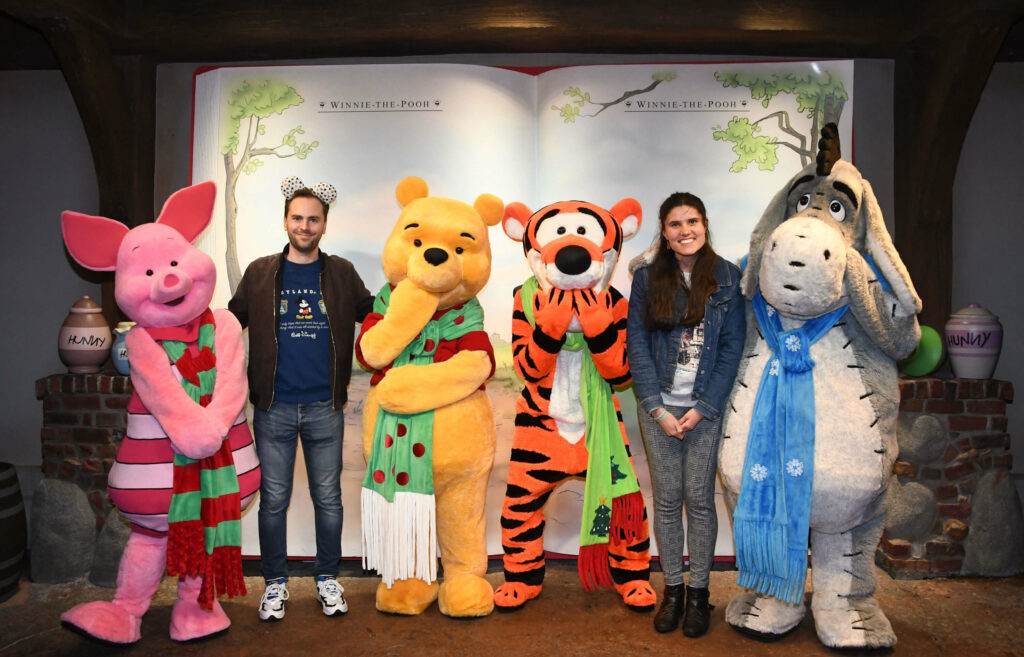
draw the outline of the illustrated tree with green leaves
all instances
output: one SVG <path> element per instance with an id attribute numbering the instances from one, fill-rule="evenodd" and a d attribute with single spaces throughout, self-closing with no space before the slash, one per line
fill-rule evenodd
<path id="1" fill-rule="evenodd" d="M 661 71 L 652 74 L 652 83 L 643 88 L 624 92 L 621 96 L 614 100 L 605 102 L 593 100 L 589 92 L 585 92 L 578 87 L 570 87 L 563 91 L 563 95 L 570 97 L 571 101 L 561 106 L 552 105 L 551 109 L 558 112 L 565 123 L 574 123 L 578 117 L 595 117 L 610 107 L 622 103 L 635 96 L 648 93 L 662 83 L 676 79 L 677 73 L 670 71 Z M 582 114 L 582 110 L 589 105 L 595 105 L 598 109 L 591 114 Z"/>
<path id="2" fill-rule="evenodd" d="M 236 186 L 241 174 L 252 175 L 264 164 L 263 158 L 268 157 L 304 159 L 320 144 L 316 141 L 304 143 L 299 136 L 305 134 L 301 126 L 296 126 L 284 133 L 278 145 L 262 145 L 257 142 L 267 133 L 265 120 L 305 101 L 292 86 L 277 80 L 265 80 L 258 82 L 243 81 L 230 91 L 224 116 L 221 134 L 228 135 L 220 150 L 224 159 L 226 179 L 226 263 L 230 290 L 233 295 L 241 278 L 236 242 L 236 224 L 238 209 Z"/>
<path id="3" fill-rule="evenodd" d="M 734 116 L 724 128 L 717 126 L 713 129 L 713 140 L 731 142 L 738 159 L 730 166 L 730 171 L 739 173 L 755 162 L 760 170 L 773 170 L 778 161 L 778 147 L 782 146 L 790 149 L 799 155 L 803 167 L 815 157 L 817 138 L 821 127 L 830 122 L 838 123 L 848 96 L 841 79 L 827 71 L 817 72 L 777 74 L 763 76 L 740 71 L 732 72 L 715 72 L 715 78 L 726 88 L 748 88 L 752 99 L 759 101 L 766 110 L 778 95 L 793 95 L 797 105 L 796 112 L 811 119 L 811 129 L 806 135 L 794 128 L 788 110 L 777 110 L 751 122 L 747 117 Z M 764 124 L 771 125 L 772 120 L 782 136 L 762 134 Z"/>

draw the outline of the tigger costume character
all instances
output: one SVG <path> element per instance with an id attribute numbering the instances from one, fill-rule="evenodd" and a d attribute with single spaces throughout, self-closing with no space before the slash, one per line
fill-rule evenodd
<path id="1" fill-rule="evenodd" d="M 569 201 L 552 204 L 534 213 L 519 202 L 507 206 L 502 226 L 511 239 L 522 242 L 533 275 L 515 294 L 513 321 L 513 365 L 526 384 L 518 400 L 506 495 L 501 518 L 505 583 L 495 591 L 495 604 L 502 610 L 516 609 L 540 594 L 545 571 L 543 536 L 545 521 L 543 509 L 553 490 L 571 477 L 586 479 L 578 565 L 584 590 L 615 587 L 628 607 L 642 612 L 654 608 L 657 596 L 649 584 L 649 538 L 646 511 L 636 480 L 618 402 L 611 389 L 631 381 L 626 353 L 626 298 L 608 285 L 624 238 L 638 231 L 642 211 L 637 200 L 623 199 L 609 211 L 587 202 Z"/>

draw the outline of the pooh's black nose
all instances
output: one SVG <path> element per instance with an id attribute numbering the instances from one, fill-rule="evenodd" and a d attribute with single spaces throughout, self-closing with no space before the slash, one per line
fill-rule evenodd
<path id="1" fill-rule="evenodd" d="M 563 248 L 556 254 L 554 262 L 558 270 L 569 275 L 576 275 L 587 271 L 591 263 L 591 257 L 585 248 L 575 245 L 571 245 Z"/>
<path id="2" fill-rule="evenodd" d="M 424 251 L 424 257 L 426 261 L 435 266 L 437 266 L 443 263 L 448 259 L 448 255 L 445 250 L 438 248 L 429 248 Z"/>

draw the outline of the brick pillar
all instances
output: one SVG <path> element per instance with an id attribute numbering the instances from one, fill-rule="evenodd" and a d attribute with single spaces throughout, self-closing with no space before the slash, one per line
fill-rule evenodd
<path id="1" fill-rule="evenodd" d="M 1014 397 L 1013 385 L 1009 381 L 922 378 L 901 380 L 900 429 L 900 456 L 893 469 L 902 490 L 913 492 L 895 496 L 890 512 L 890 522 L 876 552 L 876 563 L 896 578 L 911 579 L 959 574 L 963 566 L 964 542 L 971 529 L 972 499 L 980 478 L 992 470 L 1009 471 L 1013 465 L 1005 409 Z M 913 504 L 913 508 L 895 508 L 901 504 Z M 926 435 L 914 435 L 922 426 Z M 893 527 L 894 513 L 899 519 Z"/>
<path id="2" fill-rule="evenodd" d="M 42 469 L 44 476 L 73 481 L 85 491 L 97 516 L 97 523 L 100 527 L 111 506 L 106 490 L 108 473 L 113 465 L 122 438 L 125 432 L 125 413 L 132 390 L 129 377 L 109 374 L 57 374 L 36 380 L 36 398 L 43 401 L 43 422 L 41 431 Z"/>

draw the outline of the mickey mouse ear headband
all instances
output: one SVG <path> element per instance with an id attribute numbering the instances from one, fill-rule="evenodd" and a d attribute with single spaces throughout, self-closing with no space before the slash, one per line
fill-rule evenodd
<path id="1" fill-rule="evenodd" d="M 310 188 L 314 195 L 326 205 L 330 205 L 337 199 L 337 192 L 333 185 L 325 182 L 322 182 L 311 188 Z M 296 191 L 307 187 L 297 176 L 290 176 L 283 181 L 281 185 L 281 190 L 282 194 L 286 200 L 290 200 L 294 195 Z"/>

